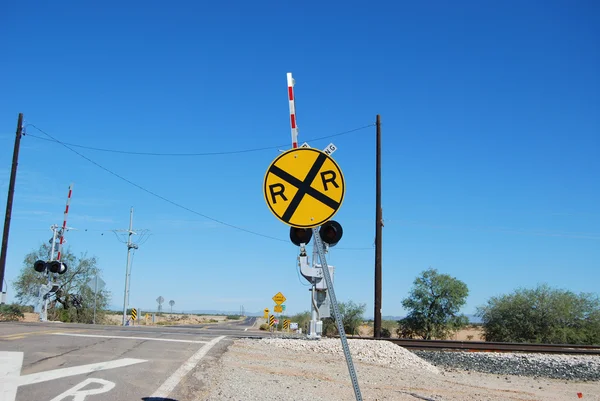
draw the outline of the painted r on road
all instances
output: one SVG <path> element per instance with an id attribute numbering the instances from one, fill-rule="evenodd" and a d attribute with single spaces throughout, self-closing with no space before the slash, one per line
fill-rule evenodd
<path id="1" fill-rule="evenodd" d="M 20 375 L 24 356 L 23 352 L 0 352 L 0 353 L 0 401 L 15 401 L 18 387 L 20 386 L 34 384 L 58 379 L 71 376 L 90 373 L 98 371 L 117 368 L 145 362 L 148 361 L 140 359 L 126 358 L 105 362 L 83 365 L 67 368 L 58 369 L 26 375 Z M 92 379 L 104 386 L 99 389 L 87 390 L 80 390 L 92 382 L 85 381 L 81 383 L 64 393 L 53 399 L 52 401 L 58 401 L 68 396 L 75 396 L 74 401 L 82 401 L 88 395 L 97 394 L 108 391 L 115 387 L 114 383 L 99 379 Z M 100 390 L 104 391 L 96 392 Z"/>

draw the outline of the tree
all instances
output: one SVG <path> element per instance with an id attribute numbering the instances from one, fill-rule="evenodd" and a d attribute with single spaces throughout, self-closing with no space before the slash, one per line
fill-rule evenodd
<path id="1" fill-rule="evenodd" d="M 431 268 L 421 273 L 415 280 L 409 297 L 403 300 L 402 304 L 409 312 L 405 318 L 399 321 L 398 333 L 400 337 L 431 339 L 445 339 L 452 333 L 467 325 L 468 320 L 466 316 L 457 314 L 466 301 L 469 291 L 465 283 L 449 275 L 438 273 L 436 269 Z"/>
<path id="2" fill-rule="evenodd" d="M 66 273 L 58 276 L 56 281 L 60 288 L 49 305 L 48 318 L 68 322 L 93 323 L 94 291 L 87 286 L 88 282 L 98 274 L 100 274 L 100 270 L 97 266 L 97 260 L 95 256 L 89 257 L 85 254 L 77 257 L 71 253 L 69 249 L 63 249 L 62 260 L 69 266 Z M 47 260 L 50 253 L 50 246 L 42 243 L 38 250 L 34 250 L 25 256 L 24 264 L 19 276 L 13 284 L 17 300 L 22 304 L 38 303 L 38 293 L 40 284 L 46 283 L 46 276 L 33 270 L 33 265 L 36 260 Z M 97 292 L 97 322 L 102 320 L 109 301 L 109 293 L 105 290 Z"/>
<path id="3" fill-rule="evenodd" d="M 311 312 L 307 311 L 305 311 L 295 315 L 290 318 L 292 322 L 296 322 L 298 323 L 298 327 L 301 328 L 306 331 L 308 330 L 308 326 L 309 322 L 311 319 Z"/>
<path id="4" fill-rule="evenodd" d="M 358 329 L 364 320 L 363 316 L 366 309 L 366 304 L 357 304 L 352 301 L 349 301 L 345 303 L 343 302 L 338 304 L 339 311 L 341 316 L 345 333 L 351 335 L 358 333 Z M 323 334 L 326 335 L 337 333 L 337 327 L 334 318 L 325 318 L 323 321 Z"/>
<path id="5" fill-rule="evenodd" d="M 578 295 L 570 291 L 550 288 L 547 284 L 542 284 L 533 289 L 526 289 L 520 288 L 509 294 L 493 297 L 488 300 L 486 305 L 478 307 L 476 314 L 482 318 L 484 334 L 486 341 L 575 344 L 600 344 L 600 300 L 597 295 L 582 293 Z"/>

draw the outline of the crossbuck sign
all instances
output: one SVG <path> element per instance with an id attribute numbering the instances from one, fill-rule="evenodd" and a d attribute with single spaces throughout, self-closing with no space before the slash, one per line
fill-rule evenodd
<path id="1" fill-rule="evenodd" d="M 282 222 L 293 227 L 308 228 L 317 227 L 332 218 L 338 211 L 342 203 L 345 191 L 344 177 L 341 170 L 335 161 L 326 153 L 314 148 L 296 148 L 283 153 L 274 160 L 269 167 L 265 176 L 263 188 L 266 202 L 273 214 Z"/>

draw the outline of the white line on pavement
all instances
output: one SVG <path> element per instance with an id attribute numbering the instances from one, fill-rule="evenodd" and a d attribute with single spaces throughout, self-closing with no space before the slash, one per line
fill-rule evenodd
<path id="1" fill-rule="evenodd" d="M 126 358 L 117 360 L 104 362 L 58 369 L 52 370 L 21 376 L 15 380 L 19 386 L 32 384 L 59 379 L 60 378 L 88 373 L 127 366 L 148 361 L 142 359 Z"/>
<path id="2" fill-rule="evenodd" d="M 202 347 L 181 366 L 157 389 L 151 397 L 156 398 L 167 398 L 186 374 L 190 372 L 207 353 L 216 344 L 226 336 L 220 336 L 215 338 Z"/>
<path id="3" fill-rule="evenodd" d="M 146 334 L 163 334 L 172 335 L 174 334 L 180 336 L 198 336 L 198 332 L 192 333 L 186 332 L 182 332 L 178 330 L 169 331 L 147 330 L 139 330 L 135 329 L 129 330 L 116 330 L 112 329 L 110 330 L 106 330 L 111 332 L 112 333 L 119 332 L 123 332 L 133 334 L 143 333 Z M 194 329 L 197 330 L 201 330 L 199 329 Z"/>
<path id="4" fill-rule="evenodd" d="M 175 342 L 188 343 L 192 343 L 205 344 L 210 342 L 208 341 L 202 341 L 188 340 L 174 339 L 160 338 L 148 337 L 126 336 L 117 336 L 95 335 L 89 334 L 55 333 L 51 333 L 54 335 L 68 336 L 81 337 L 100 338 L 121 339 L 146 340 L 154 341 Z"/>
<path id="5" fill-rule="evenodd" d="M 2 351 L 0 354 L 0 401 L 14 401 L 16 397 L 18 385 L 16 382 L 20 375 L 24 355 L 23 352 L 8 352 Z"/>

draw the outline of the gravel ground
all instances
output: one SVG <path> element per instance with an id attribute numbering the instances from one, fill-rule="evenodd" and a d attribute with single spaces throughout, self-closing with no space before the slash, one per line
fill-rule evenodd
<path id="1" fill-rule="evenodd" d="M 444 368 L 438 359 L 429 358 L 432 362 L 440 364 L 438 368 L 408 351 L 389 342 L 352 339 L 349 343 L 362 395 L 364 400 L 489 401 L 522 400 L 565 401 L 582 399 L 600 401 L 600 381 L 561 380 L 548 378 L 486 373 Z M 354 394 L 339 339 L 324 339 L 317 341 L 269 338 L 260 340 L 244 339 L 235 341 L 215 366 L 210 376 L 202 379 L 209 384 L 206 392 L 201 395 L 197 394 L 197 400 L 238 400 L 242 401 L 269 400 L 319 401 L 354 400 Z M 477 364 L 477 362 L 464 359 L 465 363 Z"/>

